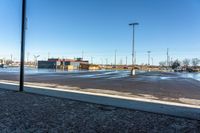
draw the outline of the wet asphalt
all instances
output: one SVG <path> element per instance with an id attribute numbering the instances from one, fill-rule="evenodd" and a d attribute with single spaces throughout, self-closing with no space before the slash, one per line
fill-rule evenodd
<path id="1" fill-rule="evenodd" d="M 184 103 L 195 104 L 200 105 L 200 73 L 183 73 L 161 72 L 153 72 L 137 71 L 135 76 L 130 76 L 130 71 L 101 70 L 99 71 L 64 71 L 44 70 L 30 69 L 25 71 L 25 81 L 35 83 L 42 83 L 51 85 L 52 84 L 57 85 L 54 87 L 63 86 L 68 86 L 73 88 L 75 87 L 79 89 L 84 91 L 88 91 L 88 88 L 94 92 L 106 93 L 125 96 L 130 96 L 143 97 L 160 100 L 178 102 Z M 19 72 L 16 70 L 2 69 L 4 70 L 0 70 L 0 80 L 6 80 L 19 81 Z"/>

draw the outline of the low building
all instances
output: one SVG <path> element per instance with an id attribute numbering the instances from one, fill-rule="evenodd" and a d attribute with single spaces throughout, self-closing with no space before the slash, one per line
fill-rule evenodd
<path id="1" fill-rule="evenodd" d="M 55 61 L 38 61 L 38 68 L 52 69 L 57 69 L 57 67 L 61 64 L 59 62 Z"/>
<path id="2" fill-rule="evenodd" d="M 69 70 L 75 69 L 79 69 L 81 64 L 88 64 L 88 61 L 85 61 L 80 58 L 76 59 L 63 59 L 55 58 L 51 58 L 46 61 L 38 61 L 38 68 L 53 69 L 71 69 Z"/>
<path id="3" fill-rule="evenodd" d="M 90 64 L 81 64 L 80 68 L 82 69 L 89 70 L 100 70 L 102 68 L 98 65 Z"/>

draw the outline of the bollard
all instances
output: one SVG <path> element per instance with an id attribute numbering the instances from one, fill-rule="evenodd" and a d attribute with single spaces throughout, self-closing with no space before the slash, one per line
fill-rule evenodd
<path id="1" fill-rule="evenodd" d="M 137 75 L 136 74 L 134 69 L 133 68 L 131 71 L 131 76 Z"/>

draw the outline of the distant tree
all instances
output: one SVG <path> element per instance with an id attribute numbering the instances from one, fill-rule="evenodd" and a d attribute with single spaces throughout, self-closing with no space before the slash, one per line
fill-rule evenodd
<path id="1" fill-rule="evenodd" d="M 174 62 L 172 60 L 168 63 L 171 63 L 169 64 L 171 67 Z"/>
<path id="2" fill-rule="evenodd" d="M 10 60 L 5 60 L 5 64 L 8 65 L 12 64 L 14 62 Z"/>
<path id="3" fill-rule="evenodd" d="M 175 69 L 181 66 L 181 63 L 177 60 L 175 61 L 174 61 L 172 65 L 172 69 Z"/>
<path id="4" fill-rule="evenodd" d="M 159 64 L 161 66 L 166 66 L 166 61 L 160 61 Z"/>
<path id="5" fill-rule="evenodd" d="M 185 58 L 182 62 L 183 66 L 188 67 L 190 64 L 190 59 Z"/>
<path id="6" fill-rule="evenodd" d="M 192 62 L 193 67 L 197 67 L 200 62 L 200 60 L 198 58 L 194 58 L 193 57 Z"/>

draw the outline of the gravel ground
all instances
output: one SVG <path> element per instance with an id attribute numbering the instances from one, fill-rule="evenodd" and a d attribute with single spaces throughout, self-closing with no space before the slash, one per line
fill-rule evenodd
<path id="1" fill-rule="evenodd" d="M 33 94 L 30 94 L 10 91 L 0 90 L 0 132 L 2 133 L 6 132 L 11 133 L 27 133 L 31 132 L 46 133 L 66 132 L 91 133 L 96 133 L 103 132 L 108 133 L 112 132 L 116 133 L 120 132 L 124 133 L 129 132 L 145 133 L 146 132 L 150 133 L 159 132 L 169 133 L 173 132 L 178 133 L 200 133 L 200 121 L 192 120 L 157 114 L 125 109 L 99 105 L 69 100 Z"/>

